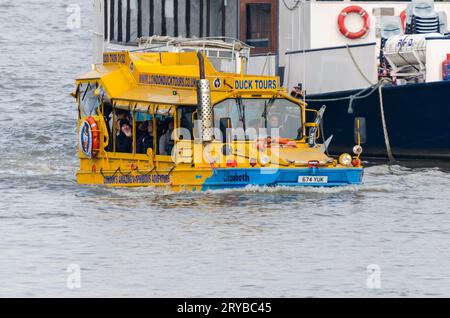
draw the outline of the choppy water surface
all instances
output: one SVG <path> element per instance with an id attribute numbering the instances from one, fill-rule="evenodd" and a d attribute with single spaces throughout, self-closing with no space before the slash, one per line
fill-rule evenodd
<path id="1" fill-rule="evenodd" d="M 0 4 L 0 129 L 0 296 L 242 296 L 450 296 L 450 252 L 448 246 L 450 235 L 450 173 L 436 168 L 411 168 L 381 165 L 367 168 L 363 186 L 334 189 L 271 189 L 251 188 L 239 191 L 173 194 L 146 189 L 113 189 L 101 187 L 77 186 L 75 180 L 76 160 L 76 106 L 69 94 L 74 88 L 74 77 L 88 70 L 90 63 L 90 0 L 79 2 L 82 14 L 81 29 L 70 30 L 66 27 L 67 1 L 24 1 L 2 0 Z M 67 268 L 71 263 L 81 266 L 81 289 L 66 288 Z M 367 289 L 367 266 L 373 264 L 381 268 L 381 289 Z"/>

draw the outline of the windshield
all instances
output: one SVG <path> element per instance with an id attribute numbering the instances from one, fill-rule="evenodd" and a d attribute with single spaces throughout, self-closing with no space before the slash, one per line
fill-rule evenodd
<path id="1" fill-rule="evenodd" d="M 81 114 L 82 116 L 86 116 L 95 115 L 97 109 L 99 105 L 99 99 L 94 93 L 96 89 L 96 85 L 94 84 L 88 83 L 84 83 L 80 85 L 80 108 Z"/>
<path id="2" fill-rule="evenodd" d="M 229 118 L 231 123 L 231 128 L 242 131 L 234 134 L 238 140 L 247 139 L 254 139 L 267 136 L 278 137 L 293 139 L 301 139 L 302 128 L 301 110 L 300 106 L 286 99 L 246 99 L 239 98 L 235 99 L 227 99 L 215 105 L 213 109 L 214 115 L 214 127 L 220 129 L 220 120 L 223 118 Z"/>

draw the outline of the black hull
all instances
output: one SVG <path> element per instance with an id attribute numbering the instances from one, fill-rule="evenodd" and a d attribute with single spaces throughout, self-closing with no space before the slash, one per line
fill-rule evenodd
<path id="1" fill-rule="evenodd" d="M 392 150 L 395 159 L 426 159 L 450 161 L 450 81 L 442 81 L 440 82 L 415 84 L 383 87 L 383 100 L 386 123 Z M 326 137 L 334 135 L 329 148 L 330 153 L 337 154 L 350 151 L 355 144 L 354 131 L 354 123 L 355 117 L 365 117 L 367 138 L 363 146 L 365 158 L 387 158 L 386 149 L 382 125 L 378 91 L 377 90 L 367 97 L 353 102 L 353 113 L 349 113 L 349 100 L 344 100 L 321 102 L 312 99 L 332 99 L 348 96 L 358 92 L 360 90 L 311 95 L 306 97 L 309 108 L 318 109 L 323 105 L 327 106 L 324 118 L 324 131 Z"/>

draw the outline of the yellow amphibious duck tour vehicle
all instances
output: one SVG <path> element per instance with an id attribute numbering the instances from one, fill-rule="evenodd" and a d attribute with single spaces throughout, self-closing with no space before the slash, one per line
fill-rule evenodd
<path id="1" fill-rule="evenodd" d="M 82 184 L 101 184 L 113 186 L 155 186 L 178 190 L 198 191 L 202 190 L 244 187 L 248 185 L 281 186 L 337 186 L 362 183 L 363 170 L 359 157 L 361 150 L 359 145 L 355 146 L 355 157 L 345 153 L 337 160 L 326 155 L 326 146 L 315 143 L 320 136 L 319 126 L 323 111 L 309 110 L 303 102 L 293 98 L 282 88 L 278 77 L 260 76 L 218 72 L 203 52 L 104 52 L 103 64 L 95 66 L 92 71 L 78 78 L 73 96 L 77 98 L 79 114 L 78 127 L 80 168 L 77 173 L 77 183 Z"/>

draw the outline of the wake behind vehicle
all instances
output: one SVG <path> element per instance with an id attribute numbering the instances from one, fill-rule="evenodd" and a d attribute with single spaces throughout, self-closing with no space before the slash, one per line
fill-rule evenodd
<path id="1" fill-rule="evenodd" d="M 96 65 L 91 72 L 77 78 L 75 96 L 78 102 L 79 116 L 78 127 L 80 168 L 77 173 L 77 181 L 81 184 L 103 184 L 113 186 L 152 186 L 165 187 L 175 191 L 184 190 L 194 191 L 243 187 L 250 185 L 279 186 L 337 186 L 362 183 L 363 169 L 359 157 L 362 150 L 359 145 L 355 146 L 355 157 L 344 153 L 338 160 L 327 156 L 326 150 L 329 140 L 322 145 L 317 142 L 321 135 L 320 123 L 324 108 L 320 111 L 308 109 L 305 103 L 292 97 L 281 87 L 279 78 L 274 76 L 258 76 L 243 74 L 245 59 L 235 61 L 242 66 L 239 73 L 218 72 L 205 54 L 200 52 L 123 52 L 103 53 L 103 64 Z"/>

